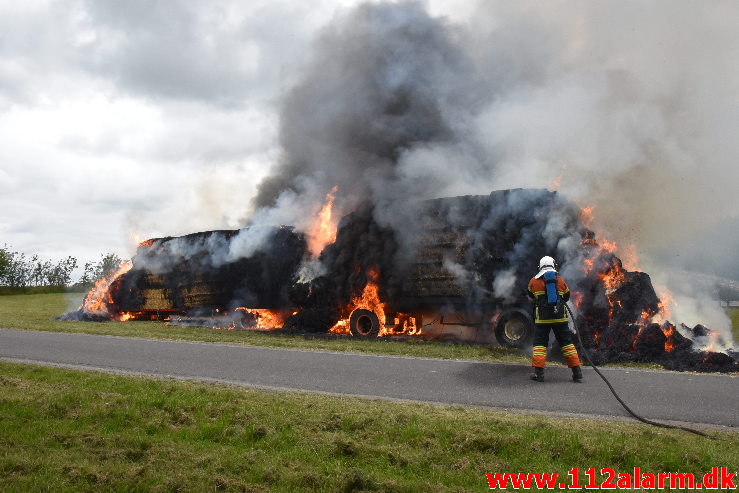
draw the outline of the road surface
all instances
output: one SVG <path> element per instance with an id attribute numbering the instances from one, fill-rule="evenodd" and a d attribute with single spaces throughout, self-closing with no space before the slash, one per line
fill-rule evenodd
<path id="1" fill-rule="evenodd" d="M 192 379 L 213 380 L 248 386 L 429 402 L 520 410 L 614 417 L 628 416 L 591 368 L 584 368 L 585 382 L 580 384 L 571 383 L 569 370 L 561 367 L 547 368 L 547 383 L 528 381 L 529 368 L 525 365 L 299 350 L 49 332 L 0 329 L 0 359 Z M 610 368 L 602 370 L 622 397 L 637 413 L 651 419 L 739 427 L 739 376 L 683 373 Z"/>

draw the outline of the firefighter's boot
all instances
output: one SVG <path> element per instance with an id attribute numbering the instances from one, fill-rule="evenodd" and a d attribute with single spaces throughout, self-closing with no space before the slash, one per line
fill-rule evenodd
<path id="1" fill-rule="evenodd" d="M 535 381 L 542 382 L 544 381 L 544 368 L 538 367 L 534 367 L 534 372 L 530 375 L 530 379 Z"/>
<path id="2" fill-rule="evenodd" d="M 583 376 L 581 366 L 574 366 L 576 367 L 572 367 L 572 380 L 577 383 L 581 383 L 583 380 Z"/>

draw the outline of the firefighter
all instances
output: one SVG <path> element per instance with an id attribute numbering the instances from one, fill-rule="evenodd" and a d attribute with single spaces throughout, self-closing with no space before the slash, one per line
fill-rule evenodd
<path id="1" fill-rule="evenodd" d="M 572 371 L 572 379 L 576 382 L 582 382 L 583 376 L 576 348 L 573 343 L 572 333 L 569 328 L 565 302 L 569 300 L 570 291 L 565 281 L 557 274 L 554 258 L 545 255 L 539 262 L 539 271 L 530 281 L 528 287 L 528 296 L 534 300 L 534 311 L 535 327 L 533 343 L 532 365 L 534 370 L 530 378 L 540 382 L 544 382 L 544 371 L 550 329 L 553 331 L 568 366 Z"/>

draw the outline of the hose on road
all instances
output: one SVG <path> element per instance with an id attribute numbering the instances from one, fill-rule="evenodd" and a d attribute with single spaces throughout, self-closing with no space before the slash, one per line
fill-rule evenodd
<path id="1" fill-rule="evenodd" d="M 612 394 L 629 414 L 636 419 L 646 424 L 663 428 L 676 429 L 680 429 L 690 433 L 711 439 L 718 440 L 718 438 L 707 434 L 697 430 L 677 425 L 672 425 L 654 421 L 644 418 L 636 413 L 622 400 L 606 377 L 605 377 L 594 363 L 591 356 L 585 347 L 582 340 L 579 328 L 577 324 L 574 316 L 568 304 L 564 303 L 569 314 L 575 329 L 581 349 L 586 357 L 588 363 L 606 384 L 609 388 Z"/>

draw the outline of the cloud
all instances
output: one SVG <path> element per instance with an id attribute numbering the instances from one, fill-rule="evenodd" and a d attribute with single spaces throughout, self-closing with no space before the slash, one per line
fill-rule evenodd
<path id="1" fill-rule="evenodd" d="M 0 236 L 14 248 L 55 258 L 71 254 L 89 260 L 108 250 L 126 257 L 133 252 L 130 232 L 141 236 L 183 234 L 197 229 L 232 228 L 243 225 L 255 187 L 276 159 L 276 117 L 273 106 L 286 86 L 290 85 L 310 35 L 337 6 L 332 2 L 317 2 L 314 6 L 283 1 L 233 2 L 98 2 L 49 0 L 9 3 L 0 5 L 0 185 Z"/>

